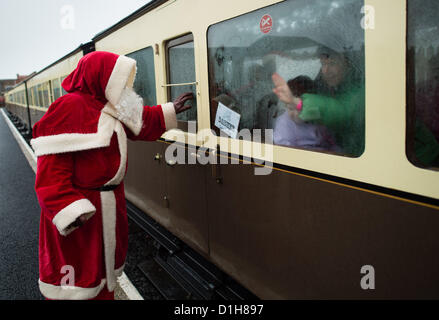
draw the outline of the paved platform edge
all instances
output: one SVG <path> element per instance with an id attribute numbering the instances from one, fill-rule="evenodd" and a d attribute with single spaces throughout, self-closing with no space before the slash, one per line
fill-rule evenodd
<path id="1" fill-rule="evenodd" d="M 37 162 L 37 158 L 31 148 L 26 142 L 22 136 L 18 131 L 9 118 L 6 114 L 4 108 L 0 108 L 0 110 L 11 132 L 14 137 L 32 169 L 36 173 Z M 138 291 L 131 282 L 125 273 L 123 272 L 121 276 L 118 279 L 118 286 L 115 290 L 115 296 L 125 295 L 128 300 L 144 300 Z M 122 298 L 118 300 L 127 300 Z M 118 291 L 122 291 L 119 294 Z"/>

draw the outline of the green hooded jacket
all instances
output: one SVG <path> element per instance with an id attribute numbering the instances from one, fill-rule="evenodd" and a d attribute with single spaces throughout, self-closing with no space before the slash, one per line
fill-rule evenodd
<path id="1" fill-rule="evenodd" d="M 357 82 L 346 80 L 339 88 L 331 94 L 326 95 L 318 94 L 302 94 L 303 108 L 299 116 L 303 121 L 321 124 L 326 126 L 335 135 L 336 143 L 342 149 L 344 153 L 350 156 L 358 157 L 364 152 L 365 138 L 365 89 L 364 82 Z"/>

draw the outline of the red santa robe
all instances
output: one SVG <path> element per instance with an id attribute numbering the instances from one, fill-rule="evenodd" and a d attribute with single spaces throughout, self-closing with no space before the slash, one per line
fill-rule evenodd
<path id="1" fill-rule="evenodd" d="M 176 114 L 172 103 L 149 107 L 120 106 L 120 99 L 125 87 L 132 87 L 136 72 L 136 61 L 130 58 L 106 52 L 94 52 L 86 55 L 80 60 L 76 69 L 63 81 L 62 86 L 68 93 L 54 102 L 40 121 L 34 125 L 31 143 L 38 158 L 35 188 L 41 209 L 39 248 L 39 289 L 45 297 L 51 299 L 91 299 L 97 296 L 105 286 L 110 292 L 114 290 L 117 277 L 122 274 L 127 251 L 128 229 L 123 179 L 127 168 L 127 137 L 133 140 L 157 140 L 166 130 L 176 127 Z M 85 214 L 88 220 L 80 227 L 69 227 L 78 217 Z M 129 118 L 117 111 L 124 107 L 131 108 Z"/>

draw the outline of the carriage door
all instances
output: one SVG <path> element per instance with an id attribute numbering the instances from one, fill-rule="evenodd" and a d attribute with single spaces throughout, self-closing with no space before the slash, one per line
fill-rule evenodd
<path id="1" fill-rule="evenodd" d="M 205 167 L 193 161 L 196 156 L 196 146 L 170 144 L 167 148 L 173 148 L 176 153 L 185 154 L 185 164 L 176 163 L 165 159 L 166 163 L 166 195 L 170 219 L 169 230 L 194 248 L 204 253 L 208 254 L 208 246 L 205 186 Z M 166 85 L 168 101 L 172 101 L 183 93 L 190 91 L 196 96 L 195 58 L 194 53 L 194 42 L 192 33 L 166 42 L 167 72 L 167 81 Z M 190 103 L 192 105 L 191 109 L 177 115 L 178 128 L 190 134 L 196 134 L 197 122 L 197 105 L 195 97 Z"/>
<path id="2" fill-rule="evenodd" d="M 161 155 L 164 154 L 165 144 L 160 142 L 141 142 L 128 140 L 128 170 L 125 179 L 126 198 L 138 207 L 150 215 L 153 219 L 166 226 L 167 216 L 167 210 L 163 200 L 165 193 L 165 178 L 166 171 L 161 159 Z M 149 106 L 157 105 L 155 74 L 153 48 L 150 46 L 126 55 L 136 60 L 137 64 L 137 73 L 134 85 L 134 89 L 143 99 L 143 104 Z"/>

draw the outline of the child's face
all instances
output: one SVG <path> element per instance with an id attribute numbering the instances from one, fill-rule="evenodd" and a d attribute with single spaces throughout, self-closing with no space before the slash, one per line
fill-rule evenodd
<path id="1" fill-rule="evenodd" d="M 321 70 L 324 81 L 331 87 L 336 87 L 341 83 L 344 78 L 347 66 L 344 58 L 340 56 L 330 56 L 332 57 L 325 56 L 321 56 L 320 60 L 322 65 L 322 69 Z"/>

